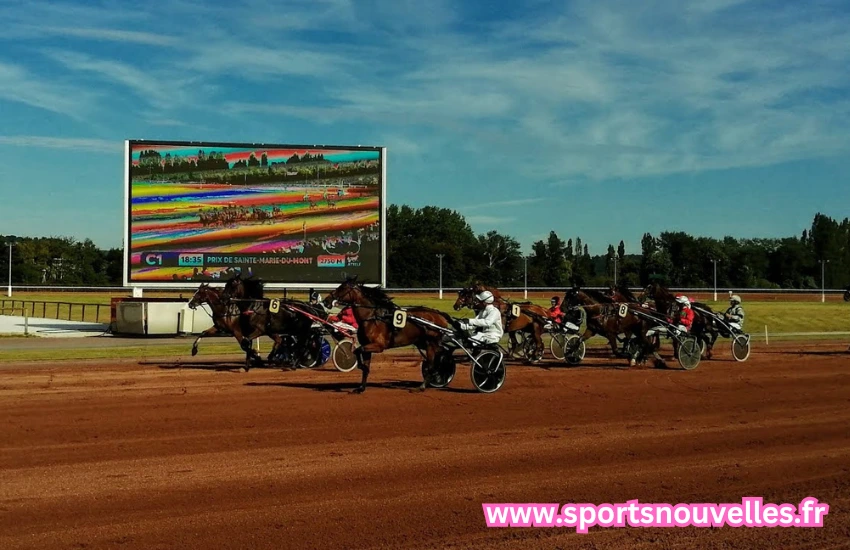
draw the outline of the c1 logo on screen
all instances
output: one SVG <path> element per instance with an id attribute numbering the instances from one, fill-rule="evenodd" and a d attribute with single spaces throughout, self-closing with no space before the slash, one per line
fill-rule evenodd
<path id="1" fill-rule="evenodd" d="M 147 265 L 154 266 L 162 266 L 163 260 L 163 256 L 160 252 L 156 254 L 145 254 L 144 260 Z"/>

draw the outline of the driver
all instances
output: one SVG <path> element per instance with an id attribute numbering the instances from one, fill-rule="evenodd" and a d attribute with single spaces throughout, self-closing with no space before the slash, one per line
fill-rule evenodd
<path id="1" fill-rule="evenodd" d="M 553 323 L 557 325 L 563 325 L 564 321 L 564 313 L 561 308 L 560 297 L 556 296 L 553 296 L 550 301 L 551 306 L 548 311 L 552 322 L 547 323 L 544 328 L 547 330 L 551 330 L 553 327 Z"/>
<path id="2" fill-rule="evenodd" d="M 738 330 L 742 330 L 745 314 L 743 309 L 741 306 L 741 298 L 737 295 L 732 295 L 730 298 L 730 306 L 724 314 L 725 320 L 734 328 Z"/>
<path id="3" fill-rule="evenodd" d="M 470 341 L 476 344 L 482 345 L 499 343 L 504 333 L 501 313 L 494 305 L 494 295 L 489 291 L 484 291 L 477 295 L 473 307 L 476 312 L 475 318 L 467 320 L 461 320 L 459 325 L 465 330 L 476 329 L 476 333 L 469 337 Z"/>
<path id="4" fill-rule="evenodd" d="M 328 321 L 338 328 L 340 328 L 348 332 L 357 332 L 358 328 L 358 324 L 353 312 L 352 306 L 345 305 L 338 315 L 331 315 L 328 317 Z"/>

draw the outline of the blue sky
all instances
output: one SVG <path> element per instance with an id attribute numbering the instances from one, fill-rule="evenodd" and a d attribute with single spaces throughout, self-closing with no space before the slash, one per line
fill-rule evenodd
<path id="1" fill-rule="evenodd" d="M 2 1 L 0 5 L 0 160 L 0 234 L 87 236 L 103 247 L 122 245 L 123 143 L 124 138 L 369 145 L 387 146 L 388 200 L 417 207 L 432 204 L 460 210 L 478 233 L 496 229 L 517 237 L 526 248 L 553 229 L 563 238 L 580 236 L 595 255 L 623 239 L 629 252 L 638 252 L 642 233 L 676 229 L 707 236 L 776 237 L 800 234 L 818 211 L 840 219 L 850 214 L 850 11 L 845 1 L 786 1 L 704 0 L 692 2 L 605 0 L 558 2 L 359 0 L 78 2 Z"/>

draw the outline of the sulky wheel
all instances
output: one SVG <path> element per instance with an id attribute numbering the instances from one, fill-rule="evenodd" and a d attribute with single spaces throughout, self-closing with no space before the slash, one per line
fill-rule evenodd
<path id="1" fill-rule="evenodd" d="M 470 374 L 472 383 L 480 392 L 487 393 L 491 393 L 496 391 L 501 388 L 505 380 L 506 372 L 502 354 L 498 352 L 490 350 L 481 350 L 471 364 Z"/>
<path id="2" fill-rule="evenodd" d="M 565 360 L 564 354 L 565 344 L 567 339 L 565 335 L 560 333 L 554 333 L 550 342 L 550 350 L 555 359 L 560 360 Z"/>
<path id="3" fill-rule="evenodd" d="M 678 361 L 683 368 L 687 370 L 692 370 L 698 366 L 702 355 L 700 345 L 698 339 L 691 335 L 682 338 L 679 344 L 677 357 Z"/>
<path id="4" fill-rule="evenodd" d="M 451 351 L 444 351 L 439 353 L 435 358 L 435 365 L 429 381 L 426 369 L 427 362 L 423 361 L 421 365 L 423 380 L 428 380 L 428 386 L 436 388 L 443 388 L 448 386 L 454 378 L 456 371 L 456 362 Z"/>
<path id="5" fill-rule="evenodd" d="M 331 353 L 331 347 L 327 340 L 323 337 L 321 333 L 313 333 L 310 338 L 305 348 L 301 354 L 298 363 L 298 367 L 308 369 L 312 369 L 320 367 L 325 364 L 330 357 Z"/>
<path id="6" fill-rule="evenodd" d="M 357 367 L 357 358 L 354 352 L 355 344 L 349 340 L 341 340 L 335 347 L 333 351 L 332 358 L 335 368 L 341 372 L 349 372 L 353 370 Z"/>
<path id="7" fill-rule="evenodd" d="M 577 365 L 584 359 L 586 351 L 586 345 L 584 340 L 578 335 L 573 334 L 567 337 L 563 348 L 564 360 L 571 365 Z"/>
<path id="8" fill-rule="evenodd" d="M 541 361 L 543 357 L 543 351 L 539 349 L 535 340 L 532 336 L 527 336 L 523 341 L 522 348 L 524 357 L 528 363 L 535 364 Z"/>
<path id="9" fill-rule="evenodd" d="M 750 354 L 751 349 L 750 344 L 750 339 L 749 335 L 739 334 L 734 337 L 732 344 L 732 354 L 736 361 L 742 362 L 747 360 Z"/>

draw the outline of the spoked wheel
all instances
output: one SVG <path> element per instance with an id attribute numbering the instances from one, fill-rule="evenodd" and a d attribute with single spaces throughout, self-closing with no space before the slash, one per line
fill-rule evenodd
<path id="1" fill-rule="evenodd" d="M 564 353 L 567 336 L 561 333 L 556 333 L 552 334 L 552 338 L 550 342 L 550 350 L 552 354 L 556 359 L 560 361 L 565 359 Z"/>
<path id="2" fill-rule="evenodd" d="M 689 336 L 681 339 L 678 348 L 677 360 L 682 367 L 686 370 L 691 370 L 697 367 L 701 358 L 701 349 L 697 338 L 693 336 Z"/>
<path id="3" fill-rule="evenodd" d="M 566 337 L 563 350 L 564 360 L 571 365 L 577 365 L 584 359 L 586 351 L 586 345 L 584 340 L 578 335 L 573 334 Z"/>
<path id="4" fill-rule="evenodd" d="M 453 379 L 456 373 L 456 361 L 451 351 L 441 351 L 435 358 L 435 362 L 434 369 L 431 374 L 431 378 L 429 381 L 426 370 L 426 362 L 422 361 L 421 369 L 424 380 L 428 380 L 428 386 L 436 388 L 443 388 L 448 386 Z"/>
<path id="5" fill-rule="evenodd" d="M 530 336 L 525 336 L 522 347 L 524 356 L 527 362 L 534 364 L 540 362 L 543 356 L 543 352 L 537 347 L 537 343 L 534 338 Z"/>
<path id="6" fill-rule="evenodd" d="M 353 370 L 357 367 L 357 358 L 354 352 L 355 344 L 349 340 L 341 340 L 335 347 L 332 354 L 332 358 L 335 368 L 341 372 L 349 372 Z"/>
<path id="7" fill-rule="evenodd" d="M 481 392 L 486 393 L 492 393 L 501 388 L 505 380 L 506 372 L 502 354 L 491 350 L 481 350 L 472 362 L 470 372 L 472 384 Z"/>
<path id="8" fill-rule="evenodd" d="M 700 338 L 699 340 L 700 346 L 701 354 L 703 357 L 706 353 L 707 347 L 707 345 L 706 341 Z"/>
<path id="9" fill-rule="evenodd" d="M 740 334 L 735 336 L 732 342 L 732 354 L 736 361 L 742 362 L 747 360 L 751 351 L 749 335 Z"/>

